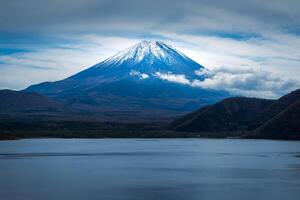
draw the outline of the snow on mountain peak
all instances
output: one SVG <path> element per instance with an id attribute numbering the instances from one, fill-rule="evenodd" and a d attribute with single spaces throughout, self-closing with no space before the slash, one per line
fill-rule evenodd
<path id="1" fill-rule="evenodd" d="M 109 63 L 120 64 L 126 61 L 129 61 L 137 63 L 145 59 L 146 57 L 150 62 L 155 59 L 164 60 L 169 63 L 171 59 L 170 54 L 170 53 L 174 54 L 175 52 L 181 56 L 185 56 L 184 55 L 175 50 L 166 44 L 162 42 L 154 41 L 143 41 L 130 47 L 126 49 L 107 59 L 105 62 Z"/>
<path id="2" fill-rule="evenodd" d="M 76 77 L 91 77 L 89 78 L 102 77 L 96 80 L 106 81 L 107 80 L 116 80 L 132 78 L 141 80 L 148 79 L 150 80 L 155 79 L 161 79 L 175 82 L 174 79 L 178 80 L 182 83 L 187 84 L 186 80 L 201 79 L 201 80 L 205 78 L 205 74 L 202 75 L 199 70 L 206 69 L 201 65 L 186 56 L 163 42 L 153 41 L 142 41 L 122 51 L 111 57 L 76 75 Z"/>

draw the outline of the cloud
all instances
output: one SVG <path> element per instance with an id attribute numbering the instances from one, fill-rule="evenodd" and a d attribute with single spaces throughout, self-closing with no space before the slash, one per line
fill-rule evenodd
<path id="1" fill-rule="evenodd" d="M 183 31 L 192 33 L 199 32 L 211 33 L 211 30 L 221 30 L 227 32 L 239 31 L 249 33 L 258 30 L 262 31 L 285 28 L 287 30 L 293 30 L 294 27 L 299 27 L 298 15 L 300 11 L 300 2 L 297 0 L 286 0 L 284 4 L 279 0 L 271 0 L 267 1 L 255 0 L 241 0 L 238 2 L 235 0 L 183 0 L 176 1 L 168 0 L 154 0 L 150 1 L 142 0 L 124 0 L 120 1 L 114 0 L 53 0 L 49 1 L 31 0 L 0 0 L 0 31 L 12 31 L 63 32 L 82 33 L 100 31 L 119 31 L 119 30 L 148 32 L 154 30 L 177 32 Z"/>
<path id="2" fill-rule="evenodd" d="M 0 83 L 0 88 L 23 89 L 33 84 L 48 81 L 55 81 L 63 79 L 98 63 L 111 56 L 117 52 L 139 41 L 134 39 L 115 37 L 95 37 L 91 35 L 82 36 L 73 38 L 74 42 L 70 44 L 62 45 L 64 43 L 59 40 L 59 45 L 55 45 L 54 47 L 46 47 L 36 48 L 32 51 L 0 55 L 0 72 L 1 76 Z"/>
<path id="3" fill-rule="evenodd" d="M 145 79 L 149 78 L 149 75 L 144 73 L 139 72 L 135 70 L 131 70 L 130 75 L 132 76 L 136 76 L 140 79 L 142 80 Z"/>
<path id="4" fill-rule="evenodd" d="M 277 76 L 268 71 L 257 70 L 250 68 L 242 70 L 233 70 L 229 68 L 221 68 L 212 72 L 213 76 L 209 77 L 202 81 L 194 80 L 191 82 L 191 86 L 195 87 L 199 87 L 207 89 L 224 90 L 230 92 L 231 94 L 238 95 L 257 97 L 272 98 L 276 98 L 291 91 L 300 87 L 300 80 L 286 79 Z"/>
<path id="5" fill-rule="evenodd" d="M 225 66 L 229 66 L 235 69 L 251 68 L 262 69 L 293 78 L 296 78 L 300 76 L 300 72 L 299 68 L 300 62 L 300 51 L 298 50 L 300 45 L 300 37 L 284 33 L 280 34 L 274 33 L 265 35 L 268 39 L 257 38 L 248 40 L 237 40 L 230 38 L 225 38 L 213 36 L 193 35 L 162 32 L 161 34 L 168 37 L 168 38 L 179 50 L 204 66 L 211 69 L 216 69 Z"/>
<path id="6" fill-rule="evenodd" d="M 286 79 L 279 77 L 272 73 L 268 71 L 257 70 L 252 68 L 249 68 L 236 70 L 229 68 L 224 67 L 212 71 L 204 70 L 200 70 L 196 72 L 202 75 L 206 75 L 206 79 L 202 80 L 194 79 L 190 80 L 186 78 L 184 74 L 163 73 L 157 72 L 153 75 L 163 80 L 186 85 L 190 85 L 192 87 L 198 87 L 204 89 L 221 90 L 226 91 L 234 95 L 239 95 L 251 97 L 270 98 L 277 98 L 291 91 L 300 87 L 300 80 Z"/>
<path id="7" fill-rule="evenodd" d="M 211 75 L 211 71 L 210 71 L 206 68 L 200 68 L 200 69 L 195 71 L 195 74 L 199 76 L 203 76 L 207 77 Z"/>
<path id="8" fill-rule="evenodd" d="M 300 87 L 300 80 L 285 79 L 277 76 L 268 71 L 257 70 L 252 68 L 249 68 L 236 70 L 229 68 L 224 67 L 212 71 L 204 70 L 200 70 L 196 72 L 202 75 L 207 75 L 204 80 L 193 79 L 189 80 L 182 74 L 164 73 L 156 72 L 154 76 L 164 80 L 180 84 L 188 85 L 192 87 L 198 87 L 204 89 L 221 90 L 226 91 L 234 95 L 239 95 L 251 97 L 270 98 L 277 98 L 291 91 Z"/>
<path id="9" fill-rule="evenodd" d="M 172 82 L 183 84 L 190 84 L 190 80 L 187 79 L 184 74 L 176 74 L 170 73 L 172 72 L 166 73 L 157 72 L 153 75 L 163 80 L 166 80 Z"/>

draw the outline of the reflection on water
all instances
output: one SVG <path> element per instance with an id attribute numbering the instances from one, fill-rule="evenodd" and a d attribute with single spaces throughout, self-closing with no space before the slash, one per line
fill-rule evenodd
<path id="1" fill-rule="evenodd" d="M 237 199 L 249 200 L 258 199 L 281 199 L 298 200 L 300 195 L 300 142 L 263 140 L 177 139 L 95 139 L 39 139 L 35 140 L 0 141 L 0 199 L 17 200 L 29 199 L 34 200 L 66 199 L 75 200 L 83 199 L 96 200 L 100 199 L 111 200 L 151 200 L 155 199 L 172 200 L 214 199 L 212 200 Z"/>

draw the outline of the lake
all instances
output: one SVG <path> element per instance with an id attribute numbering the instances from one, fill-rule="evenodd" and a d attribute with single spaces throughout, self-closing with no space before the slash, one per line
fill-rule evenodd
<path id="1" fill-rule="evenodd" d="M 236 200 L 280 200 L 284 199 L 291 200 L 298 200 L 300 196 L 300 142 L 292 141 L 221 139 L 27 139 L 12 141 L 0 141 L 0 199 L 7 200 L 107 200 L 188 200 Z"/>

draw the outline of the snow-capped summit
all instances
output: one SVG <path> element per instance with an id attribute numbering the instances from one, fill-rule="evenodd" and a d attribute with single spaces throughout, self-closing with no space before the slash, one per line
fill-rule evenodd
<path id="1" fill-rule="evenodd" d="M 145 40 L 128 48 L 107 59 L 105 62 L 110 63 L 117 63 L 119 64 L 126 61 L 130 60 L 137 63 L 142 61 L 143 59 L 147 59 L 147 61 L 151 62 L 155 59 L 163 60 L 168 61 L 172 59 L 172 55 L 175 53 L 181 56 L 185 56 L 169 46 L 163 42 L 153 41 L 145 41 Z"/>
<path id="2" fill-rule="evenodd" d="M 85 112 L 95 114 L 103 119 L 109 118 L 127 120 L 141 120 L 146 119 L 157 120 L 163 118 L 173 117 L 176 115 L 191 111 L 208 103 L 212 103 L 217 101 L 225 95 L 221 92 L 208 90 L 193 86 L 194 81 L 200 81 L 206 78 L 205 73 L 198 73 L 203 70 L 207 72 L 207 69 L 170 46 L 163 42 L 151 41 L 142 41 L 93 66 L 70 77 L 60 81 L 52 82 L 47 82 L 31 86 L 26 91 L 41 93 L 61 100 L 72 108 L 81 112 Z"/>
<path id="3" fill-rule="evenodd" d="M 93 77 L 98 76 L 105 77 L 110 79 L 114 77 L 118 79 L 133 77 L 131 76 L 141 74 L 141 77 L 153 78 L 157 77 L 156 74 L 170 74 L 184 76 L 188 79 L 193 79 L 197 78 L 203 79 L 203 77 L 199 77 L 196 72 L 200 70 L 205 68 L 191 59 L 186 56 L 175 49 L 168 45 L 163 42 L 153 41 L 143 41 L 130 47 L 103 61 L 88 69 L 75 75 L 71 78 L 79 78 L 92 76 Z"/>

